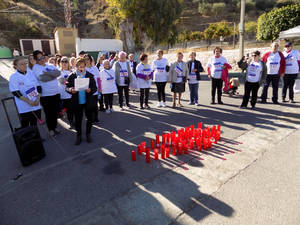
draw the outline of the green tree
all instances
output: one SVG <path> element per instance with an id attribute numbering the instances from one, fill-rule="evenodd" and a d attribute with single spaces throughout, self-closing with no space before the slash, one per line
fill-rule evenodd
<path id="1" fill-rule="evenodd" d="M 120 34 L 120 28 L 119 24 L 126 20 L 133 25 L 133 36 L 136 44 L 140 45 L 143 40 L 145 34 L 156 44 L 168 42 L 175 42 L 176 26 L 174 26 L 178 21 L 181 15 L 183 7 L 183 0 L 142 0 L 144 1 L 136 0 L 106 0 L 109 6 L 110 22 L 110 26 L 114 29 L 116 34 Z"/>
<path id="2" fill-rule="evenodd" d="M 222 22 L 210 24 L 208 28 L 204 30 L 204 38 L 209 41 L 213 39 L 217 39 L 221 37 L 221 36 L 226 37 L 231 36 L 233 33 L 233 29 L 231 25 L 225 21 L 220 21 Z"/>
<path id="3" fill-rule="evenodd" d="M 213 13 L 215 17 L 221 16 L 223 13 L 226 7 L 226 4 L 224 2 L 220 2 L 218 3 L 213 3 L 212 8 L 212 13 Z"/>
<path id="4" fill-rule="evenodd" d="M 253 21 L 252 21 L 245 23 L 245 33 L 249 34 L 253 34 L 257 32 L 257 22 Z"/>
<path id="5" fill-rule="evenodd" d="M 287 30 L 294 27 L 298 25 L 300 25 L 300 6 L 299 4 L 295 4 L 276 9 L 275 9 L 267 13 L 262 14 L 258 19 L 257 32 L 257 39 L 260 40 L 274 40 L 278 38 L 281 31 Z"/>

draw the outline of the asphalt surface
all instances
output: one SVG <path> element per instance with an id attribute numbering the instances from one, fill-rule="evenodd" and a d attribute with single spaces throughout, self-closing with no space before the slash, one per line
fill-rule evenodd
<path id="1" fill-rule="evenodd" d="M 21 166 L 2 107 L 0 109 L 0 221 L 0 225 L 87 224 L 168 224 L 175 223 L 184 224 L 185 219 L 180 222 L 181 216 L 186 215 L 195 222 L 185 224 L 193 224 L 210 218 L 213 213 L 229 218 L 239 211 L 223 196 L 212 196 L 231 179 L 262 156 L 262 152 L 269 151 L 268 143 L 277 142 L 299 128 L 299 102 L 294 105 L 258 105 L 256 110 L 240 110 L 241 95 L 233 97 L 223 96 L 224 105 L 210 105 L 210 81 L 200 81 L 199 96 L 200 106 L 188 106 L 188 91 L 185 92 L 183 99 L 184 108 L 156 108 L 156 92 L 153 85 L 151 92 L 151 109 L 141 111 L 137 108 L 139 104 L 139 96 L 131 94 L 131 102 L 136 108 L 123 112 L 117 111 L 109 115 L 99 112 L 101 123 L 94 126 L 92 132 L 93 143 L 87 144 L 84 140 L 80 146 L 74 146 L 75 132 L 68 129 L 63 120 L 59 122 L 62 133 L 53 140 L 47 134 L 45 125 L 40 127 L 41 135 L 45 140 L 46 158 L 26 168 Z M 221 124 L 223 141 L 211 151 L 202 153 L 194 152 L 192 154 L 173 157 L 167 160 L 152 161 L 146 165 L 144 156 L 138 156 L 137 162 L 130 162 L 130 151 L 136 149 L 136 145 L 143 141 L 149 142 L 158 133 L 169 132 L 199 122 L 208 125 Z M 246 152 L 249 148 L 245 145 L 243 151 L 239 151 L 247 141 L 258 134 L 267 136 L 256 138 L 257 146 L 253 152 Z M 8 95 L 5 79 L 1 81 L 1 98 Z M 193 209 L 199 208 L 199 200 L 203 204 L 201 213 L 194 213 Z M 171 94 L 167 85 L 168 93 L 167 97 L 168 105 L 171 106 Z M 9 106 L 10 113 L 14 115 L 14 108 Z M 23 174 L 19 179 L 13 180 L 19 173 Z M 17 123 L 16 116 L 12 116 L 15 124 Z M 238 90 L 243 94 L 243 86 Z M 117 98 L 115 94 L 114 101 L 116 106 Z M 238 138 L 245 138 L 241 143 Z"/>

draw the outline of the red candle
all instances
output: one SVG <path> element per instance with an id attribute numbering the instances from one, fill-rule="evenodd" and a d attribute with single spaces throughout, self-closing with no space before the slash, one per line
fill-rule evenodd
<path id="1" fill-rule="evenodd" d="M 140 145 L 138 145 L 138 154 L 141 155 L 142 153 L 142 146 Z"/>
<path id="2" fill-rule="evenodd" d="M 155 147 L 155 142 L 152 138 L 151 143 L 151 149 L 154 149 Z"/>
<path id="3" fill-rule="evenodd" d="M 167 144 L 170 145 L 170 133 L 167 133 Z"/>
<path id="4" fill-rule="evenodd" d="M 149 163 L 150 163 L 150 151 L 147 147 L 146 154 L 146 162 Z"/>
<path id="5" fill-rule="evenodd" d="M 221 126 L 219 125 L 217 125 L 217 130 L 220 131 L 221 130 Z"/>
<path id="6" fill-rule="evenodd" d="M 172 145 L 172 155 L 175 156 L 176 156 L 176 146 L 174 145 Z"/>
<path id="7" fill-rule="evenodd" d="M 182 149 L 183 147 L 181 143 L 178 145 L 178 155 L 182 155 Z"/>
<path id="8" fill-rule="evenodd" d="M 159 136 L 160 135 L 156 134 L 156 145 L 159 146 L 160 141 L 159 140 Z"/>
<path id="9" fill-rule="evenodd" d="M 154 159 L 156 160 L 160 159 L 158 158 L 159 150 L 157 148 L 154 150 Z"/>
<path id="10" fill-rule="evenodd" d="M 212 143 L 210 138 L 208 138 L 208 148 L 212 148 Z"/>
<path id="11" fill-rule="evenodd" d="M 170 149 L 168 148 L 165 149 L 166 153 L 166 158 L 169 158 L 170 154 Z"/>
<path id="12" fill-rule="evenodd" d="M 198 128 L 201 129 L 202 129 L 202 122 L 199 122 L 198 124 Z"/>
<path id="13" fill-rule="evenodd" d="M 194 139 L 190 140 L 190 149 L 192 150 L 194 147 L 194 140 L 192 140 Z"/>
<path id="14" fill-rule="evenodd" d="M 188 145 L 186 143 L 184 146 L 184 154 L 189 154 L 188 149 Z"/>
<path id="15" fill-rule="evenodd" d="M 131 153 L 131 157 L 132 161 L 136 161 L 136 154 L 135 150 L 132 150 Z"/>
<path id="16" fill-rule="evenodd" d="M 165 148 L 161 148 L 161 159 L 164 159 L 165 157 Z"/>

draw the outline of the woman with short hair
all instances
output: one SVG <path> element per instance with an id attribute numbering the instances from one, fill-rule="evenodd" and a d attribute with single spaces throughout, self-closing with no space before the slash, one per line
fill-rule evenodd
<path id="1" fill-rule="evenodd" d="M 243 101 L 240 107 L 241 108 L 247 108 L 248 103 L 250 98 L 250 93 L 251 95 L 251 103 L 252 109 L 254 109 L 257 101 L 257 96 L 258 90 L 260 86 L 263 82 L 267 74 L 267 69 L 266 64 L 262 61 L 260 59 L 260 52 L 258 51 L 253 51 L 251 55 L 251 60 L 247 65 L 246 73 L 245 90 L 243 98 Z"/>
<path id="2" fill-rule="evenodd" d="M 60 108 L 60 96 L 57 77 L 60 77 L 60 72 L 55 66 L 50 64 L 46 64 L 45 58 L 43 52 L 37 50 L 33 52 L 34 59 L 38 62 L 33 66 L 33 73 L 38 81 L 41 88 L 41 104 L 43 107 L 46 119 L 46 123 L 49 131 L 50 136 L 55 136 L 61 132 L 57 129 L 57 119 L 59 114 Z"/>
<path id="3" fill-rule="evenodd" d="M 72 73 L 71 72 L 69 61 L 68 58 L 64 56 L 64 57 L 61 58 L 60 64 L 60 68 L 61 74 L 59 78 L 58 77 L 60 94 L 62 105 L 62 109 L 65 109 L 66 111 L 68 121 L 70 125 L 70 128 L 68 129 L 73 129 L 73 114 L 71 104 L 71 97 L 72 95 L 70 93 L 66 92 L 66 84 L 68 76 Z"/>
<path id="4" fill-rule="evenodd" d="M 176 62 L 172 63 L 170 67 L 169 78 L 169 82 L 171 82 L 171 90 L 173 93 L 173 107 L 176 107 L 176 103 L 177 93 L 178 95 L 178 102 L 177 106 L 182 107 L 181 101 L 182 93 L 185 92 L 185 85 L 188 75 L 188 67 L 186 63 L 184 62 L 183 61 L 183 53 L 179 52 L 177 54 L 177 58 Z"/>
<path id="5" fill-rule="evenodd" d="M 152 62 L 152 69 L 154 72 L 153 76 L 153 80 L 155 83 L 157 88 L 157 92 L 158 100 L 157 107 L 166 107 L 166 103 L 165 90 L 166 84 L 168 80 L 169 64 L 167 59 L 165 58 L 163 58 L 163 50 L 158 50 L 157 53 L 157 59 Z"/>
<path id="6" fill-rule="evenodd" d="M 138 64 L 136 69 L 138 85 L 140 89 L 140 109 L 145 109 L 143 108 L 149 109 L 150 107 L 148 104 L 150 88 L 151 86 L 151 81 L 153 77 L 153 73 L 151 67 L 148 63 L 148 55 L 144 53 L 140 55 L 140 61 L 142 61 Z M 145 106 L 144 104 L 145 102 Z"/>
<path id="7" fill-rule="evenodd" d="M 22 127 L 33 126 L 37 126 L 37 120 L 41 117 L 40 94 L 37 87 L 39 85 L 37 80 L 31 79 L 26 75 L 28 75 L 26 69 L 27 69 L 27 65 L 25 61 L 22 57 L 18 57 L 13 61 L 13 65 L 16 70 L 16 72 L 11 75 L 9 81 L 9 90 L 14 96 L 15 101 L 20 118 L 21 124 Z"/>
<path id="8" fill-rule="evenodd" d="M 66 91 L 72 95 L 71 100 L 71 106 L 73 110 L 75 118 L 75 126 L 77 134 L 76 138 L 75 145 L 79 145 L 81 143 L 82 127 L 83 111 L 87 119 L 86 124 L 86 139 L 88 143 L 92 142 L 91 135 L 91 130 L 94 117 L 94 98 L 93 94 L 97 92 L 97 87 L 94 78 L 93 74 L 89 73 L 86 69 L 86 60 L 77 57 L 76 62 L 76 71 L 70 74 L 67 80 L 66 87 Z M 82 78 L 89 78 L 89 87 L 85 90 L 77 90 L 75 85 L 76 81 L 74 80 Z"/>

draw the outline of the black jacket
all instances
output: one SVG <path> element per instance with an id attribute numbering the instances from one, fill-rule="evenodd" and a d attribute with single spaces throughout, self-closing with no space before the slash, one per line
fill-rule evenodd
<path id="1" fill-rule="evenodd" d="M 133 61 L 133 71 L 132 71 L 136 76 L 136 68 L 138 63 L 135 61 Z M 130 60 L 129 63 L 131 63 Z"/>
<path id="2" fill-rule="evenodd" d="M 194 62 L 194 69 L 197 69 L 196 73 L 195 71 L 196 75 L 197 80 L 201 80 L 200 72 L 204 72 L 204 70 L 200 61 L 196 60 Z M 189 75 L 191 73 L 192 63 L 194 61 L 190 60 L 187 63 L 189 71 Z"/>
<path id="3" fill-rule="evenodd" d="M 89 83 L 89 87 L 91 90 L 91 92 L 90 93 L 86 93 L 86 105 L 85 103 L 86 110 L 93 110 L 93 109 L 95 106 L 95 99 L 93 96 L 93 95 L 97 90 L 96 81 L 95 83 L 94 77 L 92 74 L 86 71 L 86 73 L 85 78 L 89 78 L 90 79 Z M 78 92 L 74 94 L 73 94 L 70 92 L 69 92 L 69 88 L 74 88 L 75 86 L 75 80 L 77 77 L 77 76 L 76 72 L 72 72 L 74 73 L 70 74 L 67 80 L 66 86 L 66 90 L 68 93 L 72 94 L 71 101 L 71 107 L 75 110 L 79 107 L 79 103 Z"/>

